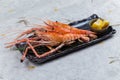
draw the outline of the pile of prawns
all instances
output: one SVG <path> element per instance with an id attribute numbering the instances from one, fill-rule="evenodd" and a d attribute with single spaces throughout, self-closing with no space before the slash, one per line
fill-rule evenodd
<path id="1" fill-rule="evenodd" d="M 89 41 L 97 38 L 97 37 L 96 33 L 88 30 L 84 30 L 73 27 L 67 24 L 56 21 L 54 21 L 56 22 L 52 21 L 49 20 L 45 22 L 44 21 L 45 25 L 40 25 L 38 28 L 38 26 L 25 31 L 22 33 L 12 42 L 7 43 L 7 48 L 11 47 L 17 44 L 19 44 L 25 42 L 27 46 L 24 51 L 21 59 L 21 62 L 23 62 L 27 54 L 29 49 L 31 49 L 36 57 L 39 58 L 41 58 L 49 55 L 57 51 L 63 47 L 63 46 L 71 44 L 75 42 L 76 40 L 84 42 L 89 42 Z M 42 54 L 40 54 L 35 50 L 36 49 L 34 48 L 40 46 L 46 46 L 49 50 L 49 51 Z M 31 32 L 33 36 L 31 37 L 23 37 L 23 36 L 31 34 Z M 54 47 L 56 48 L 53 48 Z"/>

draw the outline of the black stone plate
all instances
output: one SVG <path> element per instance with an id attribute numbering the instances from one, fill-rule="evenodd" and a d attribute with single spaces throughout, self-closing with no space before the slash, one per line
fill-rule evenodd
<path id="1" fill-rule="evenodd" d="M 39 64 L 49 61 L 50 61 L 56 58 L 60 57 L 64 55 L 66 55 L 75 51 L 77 51 L 86 47 L 93 45 L 97 43 L 105 40 L 109 38 L 115 33 L 116 33 L 116 29 L 115 31 L 110 25 L 106 32 L 96 35 L 98 36 L 98 38 L 89 42 L 85 43 L 81 43 L 78 41 L 75 42 L 75 43 L 68 45 L 70 46 L 65 46 L 57 52 L 54 53 L 42 58 L 37 58 L 33 53 L 31 50 L 29 50 L 27 56 L 26 56 L 30 61 L 34 63 Z M 68 25 L 74 26 L 80 29 L 90 30 L 89 23 L 92 19 L 100 18 L 95 14 L 94 14 L 89 17 L 85 19 L 73 22 Z M 40 47 L 35 48 L 38 53 L 41 54 L 47 52 L 45 51 L 49 51 L 49 49 L 44 46 Z M 26 47 L 26 43 L 19 43 L 21 44 L 16 44 L 16 46 L 21 53 L 23 53 L 23 51 L 24 51 Z"/>

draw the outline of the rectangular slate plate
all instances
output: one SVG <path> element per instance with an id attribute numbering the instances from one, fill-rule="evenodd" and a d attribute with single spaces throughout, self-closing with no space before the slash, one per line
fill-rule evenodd
<path id="1" fill-rule="evenodd" d="M 109 27 L 106 32 L 105 32 L 101 34 L 96 35 L 98 36 L 98 38 L 89 42 L 85 43 L 81 43 L 78 41 L 77 41 L 74 43 L 68 46 L 64 46 L 63 48 L 56 52 L 45 57 L 41 58 L 37 58 L 33 53 L 31 50 L 29 50 L 27 56 L 26 56 L 30 61 L 34 63 L 39 64 L 49 61 L 50 61 L 56 58 L 69 54 L 75 51 L 77 51 L 84 48 L 92 45 L 105 40 L 106 39 L 110 38 L 116 31 L 110 26 Z M 94 14 L 89 17 L 85 19 L 78 21 L 73 22 L 68 25 L 70 25 L 76 27 L 80 29 L 90 30 L 89 23 L 92 19 L 100 18 L 95 14 Z M 19 43 L 21 44 L 16 44 L 16 46 L 21 53 L 23 53 L 23 51 L 24 51 L 26 47 L 26 43 Z M 38 53 L 41 54 L 47 51 L 49 51 L 49 49 L 44 46 L 40 47 L 35 48 Z"/>

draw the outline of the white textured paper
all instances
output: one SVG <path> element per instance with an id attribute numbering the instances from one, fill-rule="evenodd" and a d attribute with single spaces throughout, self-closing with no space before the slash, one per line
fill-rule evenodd
<path id="1" fill-rule="evenodd" d="M 120 49 L 120 26 L 114 26 L 114 27 L 117 31 L 117 33 L 111 38 L 105 41 L 95 45 L 66 56 L 55 60 L 46 64 L 41 65 L 37 65 L 33 64 L 26 59 L 23 63 L 20 63 L 21 53 L 17 50 L 13 50 L 13 48 L 9 49 L 3 48 L 5 47 L 4 43 L 12 41 L 15 37 L 23 31 L 29 28 L 34 24 L 42 24 L 42 20 L 40 19 L 46 20 L 50 19 L 51 20 L 56 20 L 68 23 L 72 21 L 79 20 L 85 18 L 86 18 L 94 13 L 98 14 L 98 15 L 107 20 L 110 21 L 111 25 L 118 24 L 120 24 L 120 1 L 118 0 L 0 0 L 0 80 L 120 80 L 120 61 L 119 63 L 120 52 L 119 47 Z M 17 23 L 21 20 L 27 20 L 28 23 L 26 27 L 23 23 Z M 110 64 L 109 64 L 111 60 L 115 60 L 116 61 Z M 109 57 L 113 57 L 114 58 L 109 58 Z"/>

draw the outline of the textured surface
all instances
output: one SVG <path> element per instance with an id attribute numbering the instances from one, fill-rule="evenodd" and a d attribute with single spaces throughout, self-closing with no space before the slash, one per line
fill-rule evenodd
<path id="1" fill-rule="evenodd" d="M 25 62 L 21 63 L 20 62 L 21 55 L 19 51 L 17 50 L 13 50 L 13 48 L 9 49 L 3 48 L 5 47 L 4 43 L 12 41 L 19 33 L 26 29 L 31 28 L 32 23 L 33 24 L 39 24 L 41 23 L 41 19 L 45 19 L 43 20 L 49 19 L 56 20 L 68 23 L 71 21 L 73 21 L 85 18 L 89 16 L 94 13 L 95 13 L 111 22 L 111 25 L 118 24 L 120 23 L 120 16 L 119 18 L 120 10 L 120 1 L 118 0 L 111 0 L 107 1 L 103 0 L 63 0 L 65 1 L 59 0 L 0 0 L 0 80 L 39 80 L 69 80 L 119 80 L 120 78 L 120 60 L 119 62 L 120 52 L 119 47 L 120 47 L 119 43 L 120 38 L 119 33 L 120 35 L 120 30 L 119 26 L 114 26 L 114 27 L 117 31 L 113 38 L 110 39 L 98 44 L 85 49 L 66 56 L 53 61 L 46 64 L 41 65 L 37 65 L 30 63 L 26 58 Z M 24 21 L 23 20 L 23 19 L 27 20 L 29 22 L 26 27 L 20 20 Z M 114 62 L 110 64 L 109 63 L 110 61 Z M 111 60 L 115 60 L 115 62 L 113 61 Z"/>

